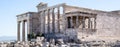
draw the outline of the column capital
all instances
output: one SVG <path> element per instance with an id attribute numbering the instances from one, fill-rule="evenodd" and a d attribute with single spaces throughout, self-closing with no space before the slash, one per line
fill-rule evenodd
<path id="1" fill-rule="evenodd" d="M 18 24 L 22 23 L 20 22 L 22 21 L 17 21 Z"/>

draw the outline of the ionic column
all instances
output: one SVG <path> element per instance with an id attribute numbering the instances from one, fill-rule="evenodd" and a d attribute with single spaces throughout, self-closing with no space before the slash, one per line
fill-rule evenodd
<path id="1" fill-rule="evenodd" d="M 78 26 L 78 16 L 76 16 L 76 29 Z"/>
<path id="2" fill-rule="evenodd" d="M 58 6 L 58 17 L 57 15 L 58 20 L 57 24 L 59 34 L 60 32 L 60 20 L 59 22 L 60 18 L 60 9 L 59 11 L 60 8 Z"/>
<path id="3" fill-rule="evenodd" d="M 50 8 L 48 11 L 48 31 L 50 34 Z"/>
<path id="4" fill-rule="evenodd" d="M 82 19 L 82 39 L 84 35 L 83 33 L 85 30 L 84 31 L 85 25 L 85 16 L 83 16 Z"/>
<path id="5" fill-rule="evenodd" d="M 90 25 L 91 23 L 90 28 L 93 29 L 92 24 L 93 24 L 91 20 L 90 23 Z"/>
<path id="6" fill-rule="evenodd" d="M 91 21 L 89 16 L 88 21 L 88 28 L 90 28 L 90 21 Z"/>
<path id="7" fill-rule="evenodd" d="M 27 34 L 30 34 L 30 27 L 31 29 L 30 24 L 30 17 L 31 13 L 29 13 L 25 15 L 28 16 L 27 23 Z"/>
<path id="8" fill-rule="evenodd" d="M 30 41 L 30 38 L 28 38 L 28 34 L 31 34 L 30 27 L 31 29 L 30 24 L 30 19 L 28 19 L 27 22 L 27 40 Z"/>
<path id="9" fill-rule="evenodd" d="M 17 24 L 17 40 L 20 41 L 20 21 L 18 21 Z"/>
<path id="10" fill-rule="evenodd" d="M 40 20 L 39 18 L 40 22 L 40 32 L 43 33 L 43 11 L 42 10 L 39 14 L 40 16 Z"/>
<path id="11" fill-rule="evenodd" d="M 25 41 L 25 19 L 22 24 L 22 41 Z"/>
<path id="12" fill-rule="evenodd" d="M 82 18 L 83 24 L 83 28 L 85 28 L 85 17 L 83 15 L 83 20 Z"/>
<path id="13" fill-rule="evenodd" d="M 64 21 L 64 26 L 63 30 L 66 31 L 67 25 L 67 17 L 65 15 L 65 10 L 66 12 L 65 5 L 62 6 L 63 10 L 63 15 L 64 19 L 63 23 Z"/>
<path id="14" fill-rule="evenodd" d="M 43 31 L 41 32 L 45 33 L 45 12 L 44 10 L 42 14 L 43 20 Z"/>
<path id="15" fill-rule="evenodd" d="M 41 32 L 41 12 L 38 13 L 39 17 L 39 25 L 40 23 L 39 27 L 39 31 Z"/>
<path id="16" fill-rule="evenodd" d="M 55 34 L 55 18 L 54 11 L 54 7 L 52 10 L 52 30 Z"/>
<path id="17" fill-rule="evenodd" d="M 94 29 L 96 29 L 96 16 L 94 19 Z"/>

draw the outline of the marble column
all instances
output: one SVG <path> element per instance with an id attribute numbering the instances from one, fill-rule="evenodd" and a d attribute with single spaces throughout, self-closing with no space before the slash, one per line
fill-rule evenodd
<path id="1" fill-rule="evenodd" d="M 30 27 L 31 29 L 30 24 L 30 19 L 28 19 L 27 22 L 27 40 L 30 41 L 30 38 L 28 38 L 28 34 L 31 34 Z"/>
<path id="2" fill-rule="evenodd" d="M 25 19 L 22 24 L 22 41 L 25 41 Z"/>
<path id="3" fill-rule="evenodd" d="M 73 17 L 71 15 L 70 24 L 71 22 L 71 27 L 69 28 L 73 28 Z"/>
<path id="4" fill-rule="evenodd" d="M 43 32 L 46 33 L 45 30 L 45 23 L 46 25 L 45 21 L 46 23 L 45 11 L 44 9 L 43 14 L 43 20 L 44 18 L 43 23 Z"/>
<path id="5" fill-rule="evenodd" d="M 81 28 L 85 28 L 85 17 L 83 16 L 82 22 L 83 20 L 82 24 L 83 22 L 83 27 Z"/>
<path id="6" fill-rule="evenodd" d="M 90 21 L 90 28 L 93 29 L 93 24 L 92 26 L 93 22 L 92 24 L 93 21 Z"/>
<path id="7" fill-rule="evenodd" d="M 76 16 L 76 29 L 79 25 L 78 24 L 78 16 Z"/>
<path id="8" fill-rule="evenodd" d="M 40 32 L 43 33 L 43 11 L 42 10 L 39 14 L 40 16 L 40 20 L 39 18 L 40 22 Z"/>
<path id="9" fill-rule="evenodd" d="M 50 33 L 50 8 L 48 11 L 48 33 Z"/>
<path id="10" fill-rule="evenodd" d="M 28 18 L 27 23 L 27 34 L 30 34 L 30 22 Z"/>
<path id="11" fill-rule="evenodd" d="M 82 19 L 82 38 L 84 38 L 84 34 L 83 33 L 85 30 L 84 31 L 85 27 L 85 16 L 83 16 Z"/>
<path id="12" fill-rule="evenodd" d="M 90 28 L 90 21 L 91 21 L 89 16 L 88 21 L 88 28 Z"/>
<path id="13" fill-rule="evenodd" d="M 65 10 L 66 12 L 65 5 L 62 6 L 63 10 L 63 23 L 64 21 L 63 25 L 64 23 L 63 30 L 66 31 L 67 27 L 67 17 L 65 15 Z M 63 33 L 64 33 L 64 32 L 63 31 Z"/>
<path id="14" fill-rule="evenodd" d="M 17 40 L 20 41 L 20 21 L 18 21 L 17 24 Z"/>
<path id="15" fill-rule="evenodd" d="M 54 7 L 52 10 L 52 32 L 55 33 L 55 18 L 54 11 Z"/>
<path id="16" fill-rule="evenodd" d="M 58 31 L 60 34 L 60 9 L 59 6 L 57 12 L 58 10 L 58 17 L 57 15 L 58 20 L 57 25 Z"/>
<path id="17" fill-rule="evenodd" d="M 41 34 L 41 11 L 38 13 L 39 17 L 39 23 L 40 25 L 39 26 L 39 30 Z"/>
<path id="18" fill-rule="evenodd" d="M 94 19 L 94 29 L 96 29 L 96 16 Z"/>

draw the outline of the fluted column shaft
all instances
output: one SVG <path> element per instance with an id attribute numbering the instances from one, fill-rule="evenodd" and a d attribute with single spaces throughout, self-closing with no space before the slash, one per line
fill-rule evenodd
<path id="1" fill-rule="evenodd" d="M 46 20 L 45 15 L 45 11 L 43 11 L 43 20 L 44 18 L 43 23 L 43 31 L 45 34 L 45 22 Z"/>
<path id="2" fill-rule="evenodd" d="M 85 28 L 85 19 L 84 15 L 82 21 L 83 25 L 82 28 Z"/>
<path id="3" fill-rule="evenodd" d="M 90 21 L 91 21 L 89 16 L 88 21 L 88 28 L 90 28 Z"/>
<path id="4" fill-rule="evenodd" d="M 54 7 L 52 10 L 52 30 L 55 34 L 55 18 L 54 11 Z"/>
<path id="5" fill-rule="evenodd" d="M 17 35 L 17 40 L 20 41 L 20 22 L 18 20 L 17 25 L 17 32 L 18 30 Z"/>
<path id="6" fill-rule="evenodd" d="M 96 29 L 96 16 L 94 19 L 94 29 Z"/>
<path id="7" fill-rule="evenodd" d="M 25 21 L 23 21 L 22 26 L 22 41 L 25 41 Z"/>
<path id="8" fill-rule="evenodd" d="M 48 10 L 48 31 L 50 34 L 50 10 Z"/>
<path id="9" fill-rule="evenodd" d="M 61 8 L 58 8 L 58 18 L 57 16 L 58 20 L 57 24 L 58 26 L 58 32 L 60 32 L 60 20 L 59 22 L 60 18 L 60 10 L 59 9 Z"/>
<path id="10" fill-rule="evenodd" d="M 76 29 L 78 26 L 78 16 L 76 16 Z"/>
<path id="11" fill-rule="evenodd" d="M 73 27 L 73 19 L 72 15 L 70 20 L 71 26 L 72 29 Z"/>

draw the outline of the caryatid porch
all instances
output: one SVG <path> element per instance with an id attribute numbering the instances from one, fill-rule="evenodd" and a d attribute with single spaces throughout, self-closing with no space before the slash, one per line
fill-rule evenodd
<path id="1" fill-rule="evenodd" d="M 76 32 L 75 35 L 76 36 L 79 38 L 84 36 L 88 36 L 93 34 L 96 30 L 96 14 L 92 13 L 84 12 L 78 11 L 74 11 L 76 12 L 71 12 L 65 13 L 65 15 L 67 18 L 67 27 L 66 31 L 69 32 L 73 33 L 74 34 L 73 32 Z"/>

